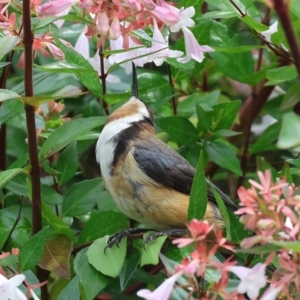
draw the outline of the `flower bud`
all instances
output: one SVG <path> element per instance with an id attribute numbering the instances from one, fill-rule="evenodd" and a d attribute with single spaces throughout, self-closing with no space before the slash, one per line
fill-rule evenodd
<path id="1" fill-rule="evenodd" d="M 118 19 L 116 18 L 114 18 L 111 24 L 109 31 L 109 38 L 113 40 L 116 40 L 121 34 L 120 23 Z"/>
<path id="2" fill-rule="evenodd" d="M 109 22 L 109 20 L 106 12 L 102 12 L 104 13 L 98 14 L 97 19 L 97 30 L 100 35 L 106 36 L 108 33 L 110 29 Z"/>

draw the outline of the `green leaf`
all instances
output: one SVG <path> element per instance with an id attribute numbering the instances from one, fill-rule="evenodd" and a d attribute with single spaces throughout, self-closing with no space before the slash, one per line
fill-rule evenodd
<path id="1" fill-rule="evenodd" d="M 41 148 L 39 154 L 40 162 L 58 151 L 66 146 L 73 141 L 79 136 L 94 128 L 104 124 L 106 120 L 106 117 L 89 117 L 91 118 L 75 119 L 65 123 L 52 132 L 48 139 L 45 142 Z"/>
<path id="2" fill-rule="evenodd" d="M 41 231 L 34 235 L 27 241 L 25 242 L 20 251 L 19 259 L 20 265 L 20 270 L 22 271 L 34 268 L 37 264 L 42 256 L 43 250 L 45 245 L 46 237 L 48 233 L 49 226 L 45 226 Z"/>
<path id="3" fill-rule="evenodd" d="M 55 164 L 55 168 L 58 173 L 57 175 L 58 181 L 60 185 L 65 183 L 69 181 L 75 174 L 77 170 L 78 166 L 77 147 L 77 142 L 73 142 L 67 146 L 60 154 L 58 159 Z"/>
<path id="4" fill-rule="evenodd" d="M 286 249 L 294 251 L 298 253 L 300 253 L 300 242 L 298 241 L 282 241 L 270 240 L 272 241 L 268 241 L 272 244 L 280 247 Z"/>
<path id="5" fill-rule="evenodd" d="M 3 67 L 7 67 L 6 66 L 11 64 L 11 62 L 0 62 L 0 69 L 5 68 Z"/>
<path id="6" fill-rule="evenodd" d="M 91 180 L 84 180 L 72 185 L 69 189 L 64 196 L 64 201 L 62 206 L 62 210 L 63 216 L 77 216 L 82 215 L 90 211 L 96 204 L 96 200 L 102 190 L 101 180 L 100 178 L 96 178 Z"/>
<path id="7" fill-rule="evenodd" d="M 56 62 L 51 64 L 45 65 L 38 65 L 34 64 L 35 67 L 39 69 L 51 72 L 58 73 L 71 73 L 78 74 L 76 73 L 88 72 L 95 73 L 97 72 L 93 69 L 88 68 L 83 66 L 77 65 L 73 63 L 69 63 L 64 61 L 58 61 Z"/>
<path id="8" fill-rule="evenodd" d="M 237 13 L 236 12 L 224 11 L 225 12 L 219 11 L 210 11 L 212 12 L 208 12 L 201 16 L 201 19 L 220 19 L 236 17 L 237 15 Z"/>
<path id="9" fill-rule="evenodd" d="M 63 235 L 54 235 L 48 240 L 46 242 L 44 250 L 42 253 L 42 257 L 39 263 L 39 266 L 44 269 L 54 273 L 58 276 L 62 278 L 70 278 L 70 257 L 72 249 L 72 241 L 67 236 Z"/>
<path id="10" fill-rule="evenodd" d="M 77 274 L 62 291 L 57 299 L 58 300 L 72 299 L 73 300 L 80 300 L 79 283 L 79 277 Z"/>
<path id="11" fill-rule="evenodd" d="M 116 278 L 120 273 L 125 259 L 127 247 L 127 237 L 124 237 L 118 245 L 114 245 L 106 249 L 109 236 L 107 236 L 100 238 L 93 242 L 93 244 L 88 248 L 87 255 L 89 263 L 97 270 L 105 275 Z"/>
<path id="12" fill-rule="evenodd" d="M 94 214 L 92 216 L 88 222 L 85 225 L 79 236 L 77 244 L 79 245 L 89 241 L 93 241 L 106 235 L 110 235 L 115 233 L 125 228 L 127 224 L 125 215 L 121 213 L 113 211 L 102 211 Z"/>
<path id="13" fill-rule="evenodd" d="M 139 263 L 140 257 L 140 253 L 137 249 L 133 247 L 131 250 L 130 255 L 127 256 L 124 263 L 121 271 L 119 275 L 120 281 L 120 285 L 121 291 L 125 290 L 125 289 L 130 281 L 134 275 L 134 274 L 137 269 Z"/>
<path id="14" fill-rule="evenodd" d="M 73 242 L 75 239 L 72 230 L 57 216 L 54 213 L 46 204 L 42 202 L 42 214 L 49 224 L 57 233 L 62 234 L 68 236 Z"/>
<path id="15" fill-rule="evenodd" d="M 62 204 L 63 200 L 63 197 L 55 191 L 53 187 L 46 185 L 42 184 L 41 187 L 42 196 L 42 200 L 45 204 L 50 205 L 58 205 Z"/>
<path id="16" fill-rule="evenodd" d="M 0 188 L 1 188 L 14 177 L 18 174 L 22 172 L 24 170 L 21 168 L 14 168 L 16 169 L 11 169 L 4 171 L 0 172 Z"/>
<path id="17" fill-rule="evenodd" d="M 252 29 L 253 29 L 258 32 L 260 32 L 265 31 L 269 29 L 269 27 L 259 22 L 258 22 L 252 18 L 248 15 L 246 15 L 242 17 L 241 20 Z"/>
<path id="18" fill-rule="evenodd" d="M 18 263 L 18 257 L 14 255 L 10 255 L 8 256 L 0 259 L 0 266 L 3 267 L 11 266 L 17 263 Z"/>
<path id="19" fill-rule="evenodd" d="M 282 67 L 281 67 L 269 70 L 266 71 L 266 76 L 269 81 L 265 84 L 269 86 L 272 85 L 276 85 L 282 83 L 286 81 L 291 80 L 297 77 L 297 72 L 295 66 L 284 66 Z"/>
<path id="20" fill-rule="evenodd" d="M 104 275 L 99 272 L 88 262 L 87 253 L 87 249 L 82 249 L 76 256 L 74 262 L 74 266 L 75 272 L 78 276 L 81 284 L 85 292 L 86 300 L 92 300 L 108 285 L 111 280 L 110 278 Z"/>
<path id="21" fill-rule="evenodd" d="M 204 173 L 204 161 L 203 152 L 201 151 L 194 179 L 193 180 L 193 184 L 191 188 L 190 198 L 188 210 L 188 220 L 190 220 L 194 218 L 198 219 L 202 219 L 204 216 L 206 211 L 207 205 L 207 186 L 206 179 Z"/>
<path id="22" fill-rule="evenodd" d="M 16 36 L 12 36 L 6 35 L 8 36 L 2 37 L 0 39 L 0 60 L 8 53 L 21 41 L 20 37 Z"/>
<path id="23" fill-rule="evenodd" d="M 36 22 L 33 26 L 33 31 L 35 31 L 39 29 L 41 29 L 49 25 L 54 24 L 52 23 L 61 17 L 57 16 L 55 17 L 44 17 L 38 20 L 38 22 Z"/>
<path id="24" fill-rule="evenodd" d="M 300 145 L 300 117 L 296 114 L 293 112 L 288 112 L 283 115 L 282 124 L 277 144 L 277 147 L 281 149 L 286 149 L 295 147 Z"/>
<path id="25" fill-rule="evenodd" d="M 167 238 L 167 236 L 161 236 L 156 238 L 152 243 L 152 241 L 146 242 L 142 248 L 141 261 L 140 265 L 142 266 L 150 264 L 155 265 L 157 265 L 159 261 L 159 254 L 164 243 Z M 146 233 L 143 235 L 143 239 L 145 242 L 145 238 L 147 238 L 152 233 L 151 231 Z"/>
<path id="26" fill-rule="evenodd" d="M 290 87 L 287 91 L 283 98 L 280 108 L 281 110 L 285 110 L 294 107 L 300 100 L 300 88 L 298 80 L 297 81 L 297 82 Z"/>
<path id="27" fill-rule="evenodd" d="M 62 43 L 59 39 L 55 38 L 55 41 L 57 45 L 63 52 L 65 56 L 65 60 L 70 64 L 74 64 L 87 69 L 91 70 L 91 72 L 89 72 L 75 73 L 76 76 L 83 85 L 94 94 L 99 98 L 102 94 L 102 89 L 97 72 L 95 72 L 93 67 L 91 65 L 83 56 L 73 49 L 66 46 Z"/>
<path id="28" fill-rule="evenodd" d="M 0 102 L 11 99 L 20 99 L 21 97 L 20 95 L 10 90 L 4 89 L 0 89 Z"/>
<path id="29" fill-rule="evenodd" d="M 217 191 L 212 184 L 211 186 L 210 184 L 210 189 L 212 190 L 214 197 L 215 198 L 220 212 L 223 220 L 225 224 L 227 235 L 227 239 L 231 241 L 232 240 L 231 233 L 231 226 L 230 219 L 225 203 L 222 199 Z"/>
<path id="30" fill-rule="evenodd" d="M 205 111 L 202 107 L 202 106 L 198 104 L 196 107 L 197 115 L 198 119 L 197 128 L 199 131 L 202 130 L 206 133 L 210 131 L 212 121 L 212 117 L 213 113 L 210 111 Z"/>
<path id="31" fill-rule="evenodd" d="M 193 144 L 197 141 L 198 137 L 198 133 L 196 129 L 189 120 L 183 117 L 177 116 L 170 116 L 172 117 L 160 118 L 155 120 L 157 125 L 163 130 L 169 134 L 172 140 L 173 140 L 179 143 L 179 144 L 183 144 L 187 145 L 189 144 Z"/>
<path id="32" fill-rule="evenodd" d="M 204 143 L 204 147 L 205 153 L 207 154 L 210 160 L 222 167 L 234 173 L 239 176 L 242 174 L 239 161 L 236 156 L 236 155 L 232 149 L 228 146 L 224 144 L 217 141 L 212 141 Z"/>

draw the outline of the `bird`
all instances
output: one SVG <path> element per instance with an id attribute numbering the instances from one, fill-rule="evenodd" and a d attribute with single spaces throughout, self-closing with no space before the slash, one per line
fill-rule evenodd
<path id="1" fill-rule="evenodd" d="M 100 166 L 100 171 L 104 185 L 112 197 L 118 209 L 130 218 L 143 224 L 150 229 L 166 233 L 184 232 L 188 220 L 187 216 L 191 189 L 195 173 L 195 168 L 177 152 L 157 137 L 155 133 L 153 116 L 152 112 L 138 96 L 137 78 L 135 66 L 133 64 L 132 95 L 128 101 L 110 114 L 96 144 L 96 159 Z M 215 230 L 223 230 L 224 224 L 217 203 L 211 188 L 212 185 L 217 191 L 227 207 L 233 211 L 237 209 L 237 205 L 219 189 L 207 179 L 207 193 L 208 199 L 206 211 L 203 219 L 214 226 Z M 141 229 L 129 229 L 109 239 L 109 246 L 120 241 L 123 236 L 135 232 Z"/>

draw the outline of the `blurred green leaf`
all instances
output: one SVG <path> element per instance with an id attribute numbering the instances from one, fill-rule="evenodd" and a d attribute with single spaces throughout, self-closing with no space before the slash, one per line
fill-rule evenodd
<path id="1" fill-rule="evenodd" d="M 59 184 L 63 184 L 70 180 L 75 174 L 77 170 L 78 166 L 77 147 L 77 142 L 73 142 L 67 146 L 60 154 L 58 159 L 55 164 L 55 168 L 58 172 L 57 176 Z"/>
<path id="2" fill-rule="evenodd" d="M 78 238 L 77 245 L 82 244 L 86 242 L 95 240 L 104 236 L 113 234 L 125 228 L 127 224 L 126 221 L 126 216 L 121 213 L 113 211 L 100 211 L 102 212 L 97 212 L 91 216 L 90 220 L 86 223 Z"/>
<path id="3" fill-rule="evenodd" d="M 16 46 L 21 40 L 22 39 L 18 36 L 14 36 L 6 35 L 8 36 L 1 37 L 0 40 L 0 60 Z"/>
<path id="4" fill-rule="evenodd" d="M 258 254 L 256 255 L 265 254 L 269 254 L 269 253 L 278 251 L 278 250 L 282 248 L 273 244 L 267 244 L 265 245 L 264 245 L 248 249 L 237 249 L 235 250 L 239 253 Z"/>
<path id="5" fill-rule="evenodd" d="M 150 264 L 155 265 L 157 265 L 159 261 L 159 256 L 158 256 L 164 243 L 167 238 L 167 236 L 159 236 L 161 237 L 157 237 L 154 241 L 150 241 L 144 244 L 142 248 L 141 259 L 140 265 L 142 266 Z M 149 235 L 154 232 L 148 232 L 143 235 L 143 240 L 149 236 Z"/>
<path id="6" fill-rule="evenodd" d="M 289 164 L 287 161 L 285 161 L 283 167 L 281 174 L 282 177 L 283 175 L 286 179 L 286 180 L 290 185 L 293 184 L 293 178 Z"/>
<path id="7" fill-rule="evenodd" d="M 87 248 L 80 251 L 76 256 L 74 262 L 74 266 L 75 272 L 79 278 L 82 286 L 84 290 L 86 296 L 86 300 L 92 300 L 108 285 L 111 280 L 110 278 L 97 271 L 88 261 L 87 254 L 88 249 Z"/>
<path id="8" fill-rule="evenodd" d="M 42 256 L 46 240 L 46 237 L 48 233 L 49 226 L 46 226 L 40 231 L 36 234 L 32 236 L 29 240 L 24 243 L 20 251 L 19 260 L 20 266 L 20 270 L 22 271 L 34 268 L 40 260 Z"/>
<path id="9" fill-rule="evenodd" d="M 241 101 L 233 101 L 225 103 L 220 103 L 214 106 L 214 110 L 213 115 L 214 118 L 213 123 L 215 124 L 214 127 L 215 130 L 229 128 L 231 127 L 233 123 L 236 118 L 238 112 L 241 105 Z"/>
<path id="10" fill-rule="evenodd" d="M 196 171 L 191 189 L 190 198 L 188 209 L 188 220 L 190 220 L 194 218 L 198 219 L 202 219 L 204 216 L 206 211 L 207 203 L 207 186 L 206 179 L 204 173 L 204 161 L 203 152 L 201 151 Z"/>
<path id="11" fill-rule="evenodd" d="M 99 98 L 102 94 L 102 89 L 97 72 L 94 71 L 94 69 L 88 61 L 83 56 L 73 49 L 66 46 L 57 38 L 55 38 L 55 41 L 57 45 L 63 52 L 65 56 L 65 60 L 70 64 L 74 64 L 79 66 L 83 68 L 89 69 L 92 71 L 90 72 L 85 72 L 75 73 L 76 76 L 83 85 L 94 94 Z"/>
<path id="12" fill-rule="evenodd" d="M 297 72 L 295 66 L 284 66 L 282 67 L 276 68 L 269 70 L 266 71 L 266 76 L 269 81 L 264 85 L 268 85 L 267 86 L 280 84 L 286 81 L 288 81 L 296 78 L 297 76 Z"/>
<path id="13" fill-rule="evenodd" d="M 93 69 L 78 65 L 74 64 L 75 63 L 70 63 L 63 61 L 58 61 L 56 62 L 51 64 L 45 65 L 37 65 L 35 64 L 34 66 L 39 69 L 44 70 L 51 72 L 58 73 L 73 73 L 75 74 L 83 72 L 90 72 L 95 73 L 97 72 Z"/>
<path id="14" fill-rule="evenodd" d="M 42 214 L 49 224 L 57 233 L 62 234 L 68 236 L 73 242 L 75 239 L 72 230 L 57 216 L 54 213 L 51 209 L 51 208 L 46 205 L 46 204 L 42 202 Z"/>
<path id="15" fill-rule="evenodd" d="M 288 112 L 283 115 L 282 126 L 279 135 L 277 145 L 278 148 L 283 149 L 292 148 L 300 145 L 300 117 L 296 114 L 293 112 Z"/>
<path id="16" fill-rule="evenodd" d="M 170 135 L 171 139 L 179 143 L 180 144 L 186 144 L 186 145 L 195 143 L 197 141 L 198 137 L 198 133 L 196 129 L 189 120 L 183 117 L 177 116 L 170 116 L 172 117 L 161 118 L 157 118 L 155 121 L 156 123 L 159 127 Z"/>
<path id="17" fill-rule="evenodd" d="M 58 205 L 62 204 L 63 200 L 63 199 L 62 195 L 57 193 L 54 189 L 54 188 L 48 185 L 41 184 L 42 201 L 46 204 L 49 205 Z"/>
<path id="18" fill-rule="evenodd" d="M 269 242 L 274 245 L 278 246 L 285 249 L 291 250 L 295 252 L 300 253 L 300 242 L 298 241 L 282 241 L 270 240 Z"/>
<path id="19" fill-rule="evenodd" d="M 21 168 L 14 168 L 16 169 L 11 169 L 4 171 L 0 172 L 0 188 L 1 188 L 15 176 L 23 171 L 23 169 Z"/>
<path id="20" fill-rule="evenodd" d="M 107 243 L 110 236 L 105 236 L 100 238 L 93 242 L 93 243 L 88 249 L 87 253 L 87 257 L 89 262 L 95 269 L 99 271 L 103 274 L 112 277 L 117 277 L 120 273 L 125 259 L 127 247 L 127 237 L 122 238 L 122 239 L 118 245 L 114 245 L 106 249 Z"/>
<path id="21" fill-rule="evenodd" d="M 73 300 L 80 300 L 79 283 L 79 277 L 77 274 L 62 291 L 57 299 L 58 300 L 72 299 Z"/>
<path id="22" fill-rule="evenodd" d="M 5 66 L 12 64 L 9 62 L 0 62 L 0 69 L 5 68 L 3 67 L 7 67 Z"/>
<path id="23" fill-rule="evenodd" d="M 11 99 L 17 99 L 15 98 L 20 99 L 21 97 L 21 96 L 14 92 L 10 90 L 4 89 L 0 89 L 0 102 Z"/>
<path id="24" fill-rule="evenodd" d="M 280 107 L 281 110 L 285 110 L 294 107 L 300 100 L 300 86 L 298 80 L 297 81 L 297 82 L 290 87 L 287 91 L 283 98 L 283 100 Z"/>
<path id="25" fill-rule="evenodd" d="M 96 199 L 102 191 L 102 187 L 101 183 L 100 178 L 96 178 L 91 180 L 84 180 L 75 184 L 71 186 L 65 194 L 63 203 L 62 208 L 62 212 L 63 216 L 77 216 L 82 215 L 90 211 L 96 204 Z"/>
<path id="26" fill-rule="evenodd" d="M 55 153 L 66 146 L 73 141 L 79 136 L 92 129 L 96 127 L 104 124 L 106 120 L 106 117 L 89 117 L 91 118 L 75 119 L 65 123 L 61 126 L 56 129 L 49 137 L 42 146 L 39 153 L 39 160 L 41 161 Z"/>
<path id="27" fill-rule="evenodd" d="M 215 141 L 205 142 L 204 147 L 205 153 L 207 154 L 210 160 L 222 167 L 227 169 L 235 174 L 240 176 L 242 173 L 240 166 L 239 160 L 238 160 L 236 155 L 232 149 L 228 146 L 224 144 L 217 141 Z"/>
<path id="28" fill-rule="evenodd" d="M 225 12 L 219 11 L 210 11 L 201 16 L 201 19 L 217 19 L 232 18 L 237 16 L 237 14 L 236 12 L 224 11 Z"/>
<path id="29" fill-rule="evenodd" d="M 260 32 L 265 31 L 269 29 L 269 27 L 255 20 L 251 17 L 248 15 L 246 15 L 241 18 L 242 22 L 243 22 L 247 25 L 252 29 L 258 32 Z"/>

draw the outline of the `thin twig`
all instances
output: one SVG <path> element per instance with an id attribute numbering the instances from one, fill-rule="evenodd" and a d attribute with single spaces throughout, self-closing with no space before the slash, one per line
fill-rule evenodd
<path id="1" fill-rule="evenodd" d="M 296 37 L 290 17 L 289 12 L 289 1 L 278 0 L 274 0 L 273 2 L 274 4 L 274 8 L 277 13 L 282 25 L 284 31 L 288 42 L 290 47 L 291 53 L 294 60 L 294 64 L 297 70 L 299 79 L 300 79 L 300 51 L 299 44 Z"/>
<path id="2" fill-rule="evenodd" d="M 52 179 L 53 177 L 54 187 L 55 191 L 59 194 L 59 189 L 58 184 L 56 179 L 56 175 L 54 171 L 53 172 L 53 168 L 50 158 L 48 159 L 52 172 L 51 170 Z M 59 216 L 58 206 L 56 203 L 55 207 L 55 211 L 57 216 Z"/>
<path id="3" fill-rule="evenodd" d="M 171 68 L 169 64 L 167 62 L 167 69 L 169 81 L 169 83 L 172 89 L 172 101 L 173 115 L 177 115 L 177 107 L 174 88 L 174 83 L 172 79 L 172 77 Z"/>
<path id="4" fill-rule="evenodd" d="M 4 242 L 3 246 L 1 250 L 5 249 L 6 246 L 8 242 L 11 237 L 13 232 L 15 229 L 17 225 L 20 220 L 22 208 L 23 202 L 23 197 L 22 195 L 20 202 L 19 210 L 18 213 L 17 217 L 9 234 L 7 238 L 6 239 L 5 244 Z"/>
<path id="5" fill-rule="evenodd" d="M 104 95 L 106 94 L 106 83 L 107 73 L 105 72 L 104 65 L 104 59 L 103 48 L 101 45 L 99 49 L 100 63 L 100 74 L 101 72 L 100 78 L 102 85 L 102 96 L 100 99 L 101 104 L 107 116 L 108 114 L 109 116 L 109 112 L 107 104 L 104 99 Z"/>
<path id="6" fill-rule="evenodd" d="M 35 107 L 25 104 L 25 108 L 28 140 L 29 158 L 31 166 L 30 172 L 32 192 L 32 222 L 33 234 L 38 233 L 42 228 L 41 199 L 40 169 L 38 158 L 38 153 L 36 129 L 35 116 Z M 23 0 L 23 21 L 24 35 L 23 39 L 24 49 L 24 57 L 25 61 L 24 68 L 24 77 L 25 97 L 31 97 L 34 95 L 33 88 L 33 35 L 31 29 L 31 0 Z M 49 272 L 46 271 L 37 266 L 37 276 L 40 282 L 45 282 L 48 278 Z M 41 288 L 41 300 L 48 300 L 49 296 L 47 288 L 47 284 Z"/>
<path id="7" fill-rule="evenodd" d="M 235 8 L 239 13 L 241 16 L 241 17 L 245 17 L 247 15 L 244 13 L 243 12 L 233 0 L 229 0 L 229 1 Z"/>

